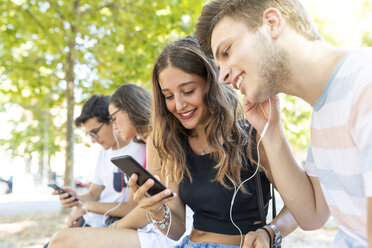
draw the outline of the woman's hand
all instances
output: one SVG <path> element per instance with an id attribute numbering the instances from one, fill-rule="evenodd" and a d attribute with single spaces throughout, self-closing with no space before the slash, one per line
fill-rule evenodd
<path id="1" fill-rule="evenodd" d="M 151 196 L 148 195 L 147 192 L 154 184 L 154 180 L 148 179 L 141 187 L 137 183 L 138 176 L 134 173 L 130 178 L 128 185 L 131 189 L 133 193 L 133 199 L 141 208 L 151 212 L 152 216 L 157 219 L 162 219 L 164 216 L 164 210 L 163 205 L 174 199 L 177 195 L 175 193 L 173 197 L 168 197 L 172 193 L 170 189 L 166 189 L 158 194 Z M 154 176 L 158 179 L 160 177 Z"/>
<path id="2" fill-rule="evenodd" d="M 243 246 L 243 248 L 270 248 L 270 242 L 268 234 L 263 230 L 261 229 L 257 229 L 256 231 L 247 233 L 245 236 Z"/>
<path id="3" fill-rule="evenodd" d="M 278 95 L 274 95 L 269 99 L 264 102 L 256 104 L 253 104 L 248 100 L 244 96 L 243 105 L 243 109 L 246 117 L 250 124 L 261 134 L 269 118 L 270 112 L 270 105 L 271 107 L 271 113 L 269 126 L 276 126 L 280 125 L 280 103 Z"/>

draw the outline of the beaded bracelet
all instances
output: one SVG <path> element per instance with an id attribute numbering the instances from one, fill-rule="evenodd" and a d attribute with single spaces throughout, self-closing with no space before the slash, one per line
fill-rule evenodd
<path id="1" fill-rule="evenodd" d="M 261 227 L 256 230 L 261 229 L 266 230 L 264 231 L 268 234 L 269 238 L 269 243 L 270 243 L 269 247 L 271 248 L 272 246 L 272 237 L 269 231 L 264 227 Z"/>
<path id="2" fill-rule="evenodd" d="M 170 222 L 170 218 L 171 212 L 167 204 L 165 204 L 163 205 L 165 213 L 165 214 L 162 220 L 155 220 L 151 214 L 150 211 L 147 211 L 146 213 L 148 221 L 155 226 L 159 227 L 160 229 L 164 229 L 168 226 Z"/>

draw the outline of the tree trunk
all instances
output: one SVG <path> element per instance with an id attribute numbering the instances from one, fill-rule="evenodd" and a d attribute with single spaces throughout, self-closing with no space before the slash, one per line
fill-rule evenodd
<path id="1" fill-rule="evenodd" d="M 73 127 L 74 105 L 74 61 L 72 51 L 70 50 L 67 59 L 67 66 L 66 75 L 67 87 L 66 91 L 67 105 L 67 116 L 66 149 L 66 161 L 65 168 L 64 185 L 71 185 L 73 176 L 73 156 L 74 138 Z M 74 49 L 74 45 L 69 45 L 70 49 L 73 49 Z M 74 44 L 76 42 L 70 41 L 70 44 Z"/>
<path id="2" fill-rule="evenodd" d="M 41 174 L 40 173 L 41 178 L 41 182 L 42 182 L 44 186 L 49 180 L 48 174 L 49 170 L 49 110 L 45 110 L 44 113 L 44 126 L 43 143 L 43 147 L 42 168 L 40 168 Z M 48 102 L 49 104 L 49 100 L 48 98 Z"/>
<path id="3" fill-rule="evenodd" d="M 74 73 L 75 59 L 75 42 L 77 31 L 76 23 L 70 23 L 71 35 L 68 44 L 69 49 L 66 60 L 66 77 L 67 87 L 66 91 L 67 105 L 67 117 L 66 148 L 66 160 L 65 169 L 64 184 L 72 186 L 73 174 L 73 160 L 74 156 L 73 152 L 74 148 L 74 136 L 73 127 L 74 107 L 75 103 L 74 96 L 74 83 L 75 77 Z M 73 8 L 77 19 L 78 15 L 79 1 L 78 0 L 74 2 Z"/>
<path id="4" fill-rule="evenodd" d="M 48 159 L 49 157 L 49 143 L 48 145 L 49 139 L 49 114 L 48 110 L 44 110 L 42 113 L 43 121 L 44 121 L 43 126 L 44 129 L 42 137 L 43 147 L 42 151 L 40 151 L 39 166 L 37 176 L 37 182 L 35 182 L 39 185 L 46 185 L 49 181 L 48 173 L 49 169 Z M 45 100 L 48 102 L 48 99 Z"/>

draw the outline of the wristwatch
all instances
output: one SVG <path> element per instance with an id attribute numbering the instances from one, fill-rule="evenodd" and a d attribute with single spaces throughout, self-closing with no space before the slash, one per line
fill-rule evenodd
<path id="1" fill-rule="evenodd" d="M 275 236 L 274 237 L 273 246 L 270 248 L 280 248 L 281 246 L 282 239 L 282 235 L 281 235 L 280 231 L 276 225 L 272 224 L 268 224 L 268 225 L 273 231 Z"/>

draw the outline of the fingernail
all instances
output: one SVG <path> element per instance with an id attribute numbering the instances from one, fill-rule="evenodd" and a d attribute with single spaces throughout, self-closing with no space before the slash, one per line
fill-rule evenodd
<path id="1" fill-rule="evenodd" d="M 164 195 L 168 195 L 172 192 L 168 189 L 167 189 L 164 191 Z"/>
<path id="2" fill-rule="evenodd" d="M 150 180 L 146 183 L 149 185 L 153 184 L 152 183 L 152 180 Z"/>

